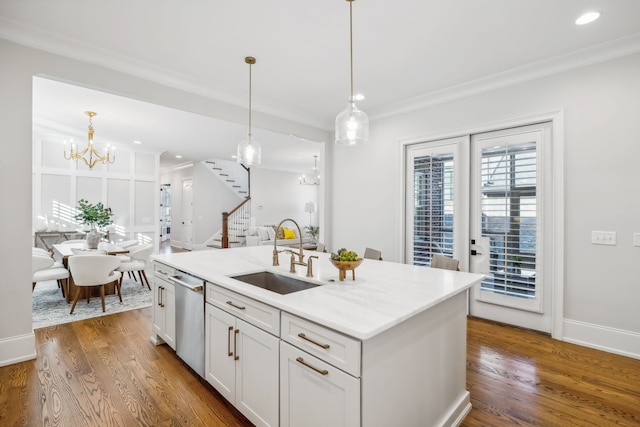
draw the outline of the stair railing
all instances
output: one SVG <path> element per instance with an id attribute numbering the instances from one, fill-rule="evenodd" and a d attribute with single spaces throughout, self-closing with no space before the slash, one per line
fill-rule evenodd
<path id="1" fill-rule="evenodd" d="M 231 238 L 233 241 L 237 241 L 239 235 L 239 231 L 243 231 L 247 226 L 247 222 L 251 214 L 251 206 L 250 202 L 251 198 L 249 195 L 237 206 L 229 212 L 222 212 L 222 227 L 221 244 L 222 248 L 229 248 L 229 242 Z"/>

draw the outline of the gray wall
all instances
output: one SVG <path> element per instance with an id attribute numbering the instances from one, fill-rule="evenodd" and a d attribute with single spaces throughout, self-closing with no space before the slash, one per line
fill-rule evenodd
<path id="1" fill-rule="evenodd" d="M 328 191 L 332 198 L 330 211 L 331 241 L 346 247 L 368 245 L 381 249 L 385 260 L 401 259 L 403 237 L 398 233 L 402 212 L 397 193 L 402 189 L 399 141 L 452 133 L 512 119 L 528 117 L 563 109 L 564 121 L 565 227 L 563 231 L 565 242 L 564 267 L 564 339 L 640 358 L 640 317 L 637 312 L 640 301 L 640 247 L 632 246 L 632 234 L 640 231 L 640 169 L 637 165 L 640 151 L 640 54 L 635 55 L 488 92 L 440 105 L 372 121 L 370 144 L 360 147 L 334 147 L 330 172 L 332 185 Z M 597 246 L 590 243 L 592 230 L 617 231 L 618 246 Z M 358 192 L 348 191 L 343 185 L 346 181 Z"/>

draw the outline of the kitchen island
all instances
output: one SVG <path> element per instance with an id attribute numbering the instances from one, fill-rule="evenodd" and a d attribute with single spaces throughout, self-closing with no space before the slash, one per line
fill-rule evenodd
<path id="1" fill-rule="evenodd" d="M 365 260 L 356 272 L 356 280 L 338 281 L 339 271 L 329 262 L 329 254 L 305 251 L 305 262 L 311 254 L 318 256 L 313 263 L 313 278 L 306 277 L 307 268 L 298 264 L 296 273 L 290 273 L 290 254 L 280 253 L 280 266 L 272 267 L 272 247 L 257 246 L 242 248 L 153 255 L 157 271 L 179 270 L 206 281 L 206 379 L 256 425 L 317 426 L 431 426 L 459 424 L 470 409 L 469 394 L 466 390 L 466 321 L 467 289 L 482 280 L 481 275 L 426 268 L 382 261 Z M 313 288 L 282 295 L 232 278 L 236 275 L 268 271 L 321 285 Z M 169 341 L 157 329 L 154 308 L 154 342 Z M 249 363 L 263 364 L 259 369 Z"/>

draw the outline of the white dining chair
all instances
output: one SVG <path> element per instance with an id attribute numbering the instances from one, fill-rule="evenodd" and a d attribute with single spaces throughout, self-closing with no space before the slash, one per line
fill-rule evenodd
<path id="1" fill-rule="evenodd" d="M 99 286 L 103 313 L 105 310 L 105 302 L 104 298 L 105 292 L 104 285 L 113 282 L 117 282 L 121 276 L 120 272 L 115 271 L 120 264 L 120 259 L 116 257 L 107 255 L 75 255 L 68 258 L 68 263 L 70 272 L 73 278 L 74 283 L 78 288 L 70 312 L 72 315 L 80 296 L 80 293 L 84 291 L 87 297 L 87 302 L 90 303 L 90 288 Z M 118 297 L 122 303 L 122 297 L 118 286 Z"/>
<path id="2" fill-rule="evenodd" d="M 432 257 L 430 266 L 433 268 L 437 268 L 442 269 L 457 271 L 459 270 L 459 260 L 447 257 L 442 255 L 434 254 Z"/>
<path id="3" fill-rule="evenodd" d="M 150 291 L 150 285 L 146 275 L 145 270 L 150 265 L 150 256 L 153 250 L 153 244 L 142 244 L 131 248 L 129 253 L 126 255 L 131 259 L 128 261 L 122 261 L 118 269 L 119 272 L 124 273 L 124 272 L 133 273 L 135 279 L 135 272 L 137 272 L 142 286 L 146 283 L 146 284 Z M 119 286 L 121 287 L 123 276 L 121 276 Z"/>
<path id="4" fill-rule="evenodd" d="M 367 247 L 364 253 L 363 258 L 367 259 L 382 260 L 381 253 L 381 251 Z"/>
<path id="5" fill-rule="evenodd" d="M 34 252 L 32 255 L 32 293 L 35 288 L 36 284 L 43 281 L 56 280 L 59 288 L 61 288 L 63 297 L 66 297 L 66 293 L 69 276 L 69 271 L 47 254 L 39 254 Z"/>

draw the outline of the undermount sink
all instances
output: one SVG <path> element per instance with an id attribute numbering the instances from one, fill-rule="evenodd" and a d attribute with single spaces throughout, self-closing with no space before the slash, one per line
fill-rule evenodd
<path id="1" fill-rule="evenodd" d="M 290 277 L 277 274 L 266 271 L 262 272 L 233 276 L 231 278 L 280 294 L 287 294 L 313 288 L 319 286 L 319 285 Z"/>

